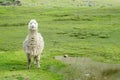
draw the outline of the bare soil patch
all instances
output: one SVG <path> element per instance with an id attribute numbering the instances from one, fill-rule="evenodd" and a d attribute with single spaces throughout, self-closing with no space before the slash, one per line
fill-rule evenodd
<path id="1" fill-rule="evenodd" d="M 89 58 L 73 57 L 72 57 L 56 56 L 55 59 L 59 60 L 69 65 L 67 66 L 61 70 L 61 73 L 64 74 L 64 80 L 120 80 L 120 64 L 111 64 L 99 62 L 93 61 L 93 60 Z"/>

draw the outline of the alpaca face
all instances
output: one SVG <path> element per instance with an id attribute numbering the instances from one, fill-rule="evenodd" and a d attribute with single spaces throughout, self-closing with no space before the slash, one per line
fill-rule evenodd
<path id="1" fill-rule="evenodd" d="M 30 20 L 30 21 L 28 26 L 29 30 L 37 30 L 38 28 L 38 24 L 36 20 L 34 19 Z"/>

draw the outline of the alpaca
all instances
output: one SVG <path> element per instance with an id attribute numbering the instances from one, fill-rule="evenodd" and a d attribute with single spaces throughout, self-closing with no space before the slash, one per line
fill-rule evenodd
<path id="1" fill-rule="evenodd" d="M 40 63 L 39 65 L 40 57 L 40 56 L 44 48 L 44 41 L 42 36 L 39 32 L 38 34 L 38 24 L 36 20 L 34 19 L 30 20 L 30 21 L 28 25 L 28 35 L 23 43 L 23 47 L 25 52 L 27 56 L 28 62 L 28 69 L 30 69 L 31 61 L 32 58 L 34 58 L 34 64 L 36 64 L 39 69 L 40 67 Z"/>

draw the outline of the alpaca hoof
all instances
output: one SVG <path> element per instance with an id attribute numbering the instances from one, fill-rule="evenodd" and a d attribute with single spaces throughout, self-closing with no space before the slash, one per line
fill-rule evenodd
<path id="1" fill-rule="evenodd" d="M 38 65 L 37 67 L 39 70 L 40 66 L 40 65 Z"/>
<path id="2" fill-rule="evenodd" d="M 31 67 L 28 67 L 28 71 L 30 68 Z"/>

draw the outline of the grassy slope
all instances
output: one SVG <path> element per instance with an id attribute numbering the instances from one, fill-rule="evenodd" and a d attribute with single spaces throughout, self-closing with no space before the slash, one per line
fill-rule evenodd
<path id="1" fill-rule="evenodd" d="M 42 6 L 47 7 L 71 7 L 86 6 L 92 6 L 90 5 L 95 6 L 99 6 L 103 7 L 110 6 L 119 6 L 119 2 L 120 2 L 119 0 L 104 0 L 106 1 L 98 0 L 22 0 L 24 6 L 25 5 L 29 6 L 27 5 L 32 6 L 40 6 L 44 7 Z"/>
<path id="2" fill-rule="evenodd" d="M 73 56 L 87 56 L 99 61 L 113 63 L 120 63 L 120 49 L 119 51 L 120 45 L 120 40 L 119 36 L 120 32 L 119 21 L 120 12 L 119 8 L 115 7 L 117 8 L 112 7 L 108 8 L 103 7 L 101 8 L 50 8 L 30 7 L 0 7 L 0 80 L 16 80 L 14 79 L 21 80 L 27 79 L 34 80 L 40 80 L 38 79 L 47 80 L 58 80 L 62 79 L 62 76 L 56 73 L 59 69 L 63 67 L 64 65 L 58 61 L 54 60 L 53 57 L 55 55 L 60 55 L 67 54 Z M 24 53 L 22 49 L 22 43 L 24 39 L 27 34 L 27 24 L 31 18 L 36 18 L 39 23 L 39 30 L 42 34 L 44 36 L 45 42 L 45 49 L 42 56 L 41 63 L 42 64 L 40 70 L 36 69 L 36 67 L 32 65 L 32 69 L 30 71 L 26 70 L 26 58 Z"/>

